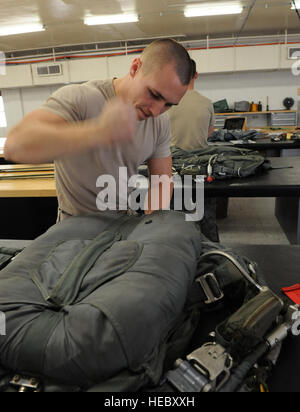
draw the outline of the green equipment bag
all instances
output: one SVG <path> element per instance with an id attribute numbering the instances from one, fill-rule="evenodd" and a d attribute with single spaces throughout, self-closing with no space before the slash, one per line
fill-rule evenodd
<path id="1" fill-rule="evenodd" d="M 74 217 L 57 224 L 18 254 L 0 273 L 0 312 L 6 316 L 6 334 L 0 337 L 0 390 L 5 391 L 9 388 L 50 391 L 135 391 L 157 385 L 164 373 L 186 350 L 198 325 L 202 308 L 208 304 L 216 304 L 224 297 L 219 288 L 231 288 L 230 302 L 238 301 L 238 308 L 245 293 L 245 283 L 235 271 L 217 260 L 199 266 L 198 262 L 203 253 L 220 248 L 205 239 L 194 222 L 186 222 L 184 213 L 170 211 L 159 211 L 149 216 L 131 216 L 116 212 L 104 212 L 96 216 Z M 200 283 L 199 278 L 217 268 L 219 281 L 210 275 L 208 280 L 214 284 L 213 292 L 208 292 L 206 278 Z"/>
<path id="2" fill-rule="evenodd" d="M 227 146 L 221 146 L 217 145 L 202 149 L 189 151 L 185 151 L 177 147 L 172 147 L 173 167 L 176 172 L 181 175 L 195 175 L 210 176 L 215 180 L 221 180 L 233 178 L 243 178 L 261 173 L 267 170 L 271 169 L 270 161 L 266 159 L 259 152 L 251 150 Z"/>

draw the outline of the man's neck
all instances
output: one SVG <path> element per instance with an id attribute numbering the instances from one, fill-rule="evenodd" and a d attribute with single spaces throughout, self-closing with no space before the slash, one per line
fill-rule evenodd
<path id="1" fill-rule="evenodd" d="M 120 78 L 114 78 L 113 80 L 113 84 L 116 96 L 121 97 L 126 96 L 126 89 L 125 84 L 126 86 L 126 78 L 127 76 L 124 77 L 119 79 Z"/>
<path id="2" fill-rule="evenodd" d="M 189 84 L 188 89 L 189 90 L 194 90 L 194 81 L 193 81 Z"/>

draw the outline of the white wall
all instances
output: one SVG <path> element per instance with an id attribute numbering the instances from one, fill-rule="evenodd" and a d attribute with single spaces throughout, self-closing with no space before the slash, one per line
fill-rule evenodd
<path id="1" fill-rule="evenodd" d="M 14 70 L 9 69 L 9 73 L 5 77 L 1 78 L 0 88 L 2 88 L 2 93 L 7 120 L 7 128 L 2 131 L 2 135 L 15 125 L 28 113 L 40 107 L 54 91 L 65 85 L 53 83 L 64 83 L 68 77 L 70 83 L 79 83 L 95 79 L 104 79 L 116 77 L 121 77 L 127 74 L 131 63 L 139 54 L 125 56 L 118 56 L 110 58 L 88 59 L 84 59 L 77 61 L 70 61 L 69 64 L 64 63 L 63 76 L 50 78 L 37 78 L 35 68 L 36 65 L 32 65 L 32 69 L 30 72 L 30 66 L 23 66 L 17 67 L 17 77 Z M 33 84 L 37 85 L 32 87 L 32 78 L 30 83 L 25 84 L 26 87 L 17 86 L 22 80 L 22 76 L 19 72 L 22 68 L 33 76 Z M 12 87 L 14 80 L 16 83 L 16 88 Z"/>
<path id="2" fill-rule="evenodd" d="M 240 60 L 237 59 L 239 51 L 233 51 L 233 49 L 223 49 L 215 51 L 207 50 L 204 59 L 202 51 L 195 51 L 190 53 L 202 66 L 202 72 L 196 83 L 196 89 L 209 98 L 214 102 L 226 98 L 232 108 L 235 102 L 242 100 L 262 102 L 264 110 L 266 106 L 266 97 L 269 96 L 269 106 L 271 110 L 284 109 L 282 102 L 285 97 L 293 97 L 296 103 L 294 109 L 297 109 L 297 104 L 300 99 L 296 91 L 300 86 L 300 76 L 293 76 L 291 69 L 251 71 L 246 71 L 247 65 L 251 66 L 251 61 L 246 62 L 247 56 L 252 56 L 250 50 L 258 48 L 247 48 L 247 52 L 243 58 L 244 71 L 234 71 Z M 48 96 L 63 85 L 49 85 L 8 88 L 3 88 L 2 92 L 8 125 L 7 129 L 11 128 L 22 119 L 24 115 L 41 106 Z M 68 73 L 72 82 L 83 82 L 95 77 L 104 78 L 120 77 L 127 73 L 131 62 L 137 55 L 102 59 L 93 59 L 75 62 L 71 62 Z M 275 62 L 279 57 L 281 52 L 281 59 L 287 54 L 276 46 L 272 51 L 275 55 Z M 212 74 L 208 73 L 213 67 L 216 72 Z M 260 46 L 259 51 L 263 52 L 264 48 Z M 291 65 L 291 61 L 287 61 L 286 65 Z M 210 67 L 204 67 L 205 61 Z M 224 64 L 228 59 L 228 63 L 225 68 Z M 228 73 L 220 71 L 227 69 Z M 223 57 L 220 59 L 220 52 Z M 280 66 L 284 67 L 283 62 Z M 12 75 L 11 79 L 16 78 Z M 220 72 L 215 68 L 219 68 Z"/>
<path id="3" fill-rule="evenodd" d="M 53 85 L 49 86 L 40 86 L 24 88 L 8 89 L 2 90 L 2 93 L 4 104 L 7 121 L 7 126 L 6 133 L 10 128 L 14 126 L 27 114 L 34 110 L 39 108 L 47 99 L 53 92 L 63 86 L 59 85 L 54 86 Z"/>
<path id="4" fill-rule="evenodd" d="M 298 88 L 300 88 L 300 77 L 292 75 L 291 70 L 284 70 L 282 71 L 247 72 L 233 73 L 211 74 L 201 74 L 196 82 L 195 88 L 201 93 L 209 98 L 214 102 L 226 98 L 230 107 L 233 107 L 234 102 L 243 100 L 256 102 L 261 101 L 265 111 L 267 95 L 269 97 L 269 102 L 270 110 L 285 109 L 282 103 L 285 97 L 290 97 L 294 98 L 295 102 L 294 110 L 297 110 L 297 102 L 300 98 L 297 93 Z"/>

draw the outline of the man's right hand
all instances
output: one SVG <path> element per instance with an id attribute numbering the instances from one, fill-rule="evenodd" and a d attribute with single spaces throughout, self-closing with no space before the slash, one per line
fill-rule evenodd
<path id="1" fill-rule="evenodd" d="M 115 98 L 106 104 L 101 114 L 96 121 L 96 132 L 93 138 L 96 146 L 110 146 L 124 143 L 132 141 L 136 132 L 137 126 L 137 115 L 134 106 L 130 103 L 119 98 Z"/>

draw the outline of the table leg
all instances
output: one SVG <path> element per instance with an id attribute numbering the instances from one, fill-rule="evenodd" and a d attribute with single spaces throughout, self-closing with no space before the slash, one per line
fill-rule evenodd
<path id="1" fill-rule="evenodd" d="M 297 197 L 285 197 L 281 198 L 276 198 L 275 214 L 282 228 L 291 244 L 300 244 L 300 199 Z"/>

